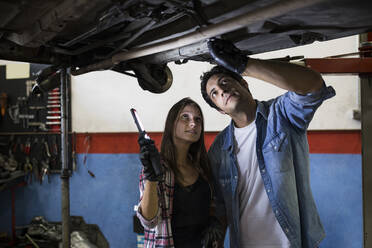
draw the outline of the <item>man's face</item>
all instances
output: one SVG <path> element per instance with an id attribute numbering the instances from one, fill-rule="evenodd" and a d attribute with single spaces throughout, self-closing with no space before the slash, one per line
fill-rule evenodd
<path id="1" fill-rule="evenodd" d="M 215 105 L 219 108 L 221 112 L 228 114 L 233 113 L 236 109 L 241 99 L 246 97 L 250 95 L 247 84 L 245 87 L 235 79 L 229 76 L 222 74 L 214 74 L 208 81 L 206 86 L 206 90 L 209 97 Z"/>

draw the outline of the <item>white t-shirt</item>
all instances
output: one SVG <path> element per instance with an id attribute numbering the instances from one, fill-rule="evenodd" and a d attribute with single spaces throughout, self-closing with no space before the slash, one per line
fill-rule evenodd
<path id="1" fill-rule="evenodd" d="M 279 224 L 274 214 L 263 184 L 259 169 L 256 152 L 256 140 L 257 134 L 255 122 L 254 121 L 246 127 L 240 128 L 235 127 L 234 133 L 237 144 L 237 156 L 239 177 L 238 184 L 238 191 L 240 210 L 240 248 L 285 248 L 290 247 L 289 241 Z"/>

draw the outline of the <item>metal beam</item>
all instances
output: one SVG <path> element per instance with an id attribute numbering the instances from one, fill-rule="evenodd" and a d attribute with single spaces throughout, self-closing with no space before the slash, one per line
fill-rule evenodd
<path id="1" fill-rule="evenodd" d="M 304 60 L 306 66 L 307 66 L 318 72 L 323 73 L 342 73 L 353 74 L 372 73 L 372 58 L 363 57 L 365 58 L 309 58 Z"/>
<path id="2" fill-rule="evenodd" d="M 70 207 L 69 180 L 70 176 L 69 165 L 68 153 L 69 141 L 68 137 L 69 125 L 68 119 L 69 119 L 68 111 L 69 101 L 69 91 L 70 75 L 65 67 L 61 71 L 61 84 L 60 86 L 61 98 L 61 155 L 62 168 L 61 175 L 61 186 L 62 220 L 62 248 L 70 248 Z"/>
<path id="3" fill-rule="evenodd" d="M 362 173 L 363 201 L 364 245 L 365 248 L 372 247 L 372 182 L 372 117 L 372 76 L 360 76 L 361 84 L 361 111 L 362 133 Z"/>
<path id="4" fill-rule="evenodd" d="M 361 87 L 361 117 L 362 139 L 362 181 L 363 203 L 363 220 L 364 242 L 364 247 L 367 248 L 372 247 L 372 177 L 372 107 L 372 75 L 362 74 L 360 75 Z M 360 40 L 362 48 L 366 48 L 367 46 L 372 47 L 372 43 L 368 43 L 371 34 L 360 35 Z"/>

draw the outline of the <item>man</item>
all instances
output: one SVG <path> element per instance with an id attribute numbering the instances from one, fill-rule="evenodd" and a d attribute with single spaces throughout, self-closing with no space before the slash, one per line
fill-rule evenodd
<path id="1" fill-rule="evenodd" d="M 309 178 L 309 154 L 306 130 L 316 110 L 324 100 L 334 96 L 336 91 L 331 87 L 326 87 L 319 73 L 298 65 L 283 62 L 253 59 L 247 57 L 231 43 L 223 40 L 213 39 L 208 42 L 209 53 L 219 65 L 201 76 L 201 88 L 202 94 L 207 103 L 222 113 L 230 116 L 233 121 L 216 138 L 209 151 L 209 156 L 215 182 L 217 214 L 226 225 L 230 226 L 230 248 L 245 247 L 253 248 L 317 247 L 325 235 L 312 195 Z M 287 90 L 287 93 L 269 101 L 258 101 L 253 98 L 246 82 L 240 75 L 257 78 Z"/>

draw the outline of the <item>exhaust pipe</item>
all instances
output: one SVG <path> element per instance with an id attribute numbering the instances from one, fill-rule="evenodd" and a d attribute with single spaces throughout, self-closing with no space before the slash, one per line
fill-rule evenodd
<path id="1" fill-rule="evenodd" d="M 80 75 L 92 71 L 109 69 L 121 62 L 136 58 L 145 56 L 161 52 L 186 46 L 192 44 L 226 33 L 245 27 L 256 22 L 279 16 L 291 11 L 309 6 L 326 0 L 283 0 L 275 3 L 247 13 L 210 26 L 204 27 L 185 35 L 175 38 L 150 45 L 132 49 L 129 51 L 119 53 L 114 55 L 109 59 L 72 71 L 72 75 Z"/>

